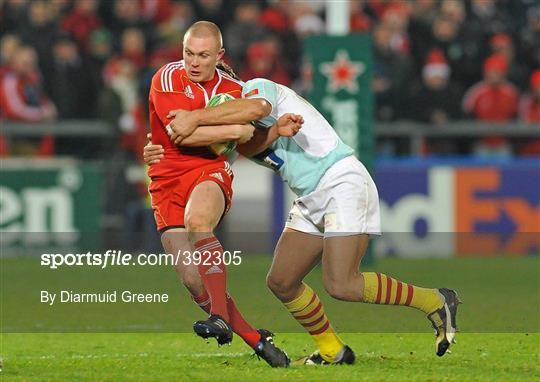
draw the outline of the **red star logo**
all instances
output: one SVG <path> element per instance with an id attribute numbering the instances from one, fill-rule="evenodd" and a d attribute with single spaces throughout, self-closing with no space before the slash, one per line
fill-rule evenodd
<path id="1" fill-rule="evenodd" d="M 365 71 L 365 65 L 361 62 L 350 61 L 347 51 L 343 50 L 337 50 L 334 62 L 325 62 L 320 65 L 320 69 L 323 74 L 327 76 L 328 80 L 327 85 L 327 90 L 334 93 L 343 88 L 353 94 L 358 92 L 358 88 L 357 77 Z"/>

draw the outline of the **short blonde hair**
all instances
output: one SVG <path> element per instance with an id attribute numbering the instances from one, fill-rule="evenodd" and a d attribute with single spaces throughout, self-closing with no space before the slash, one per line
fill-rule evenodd
<path id="1" fill-rule="evenodd" d="M 215 23 L 208 21 L 199 21 L 190 26 L 190 27 L 186 32 L 184 36 L 184 43 L 188 35 L 198 38 L 212 37 L 215 38 L 218 43 L 218 49 L 221 49 L 223 46 L 223 41 L 222 34 L 219 28 Z"/>

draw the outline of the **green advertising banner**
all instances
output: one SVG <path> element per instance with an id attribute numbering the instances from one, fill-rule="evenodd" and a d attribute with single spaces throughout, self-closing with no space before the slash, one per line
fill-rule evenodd
<path id="1" fill-rule="evenodd" d="M 0 176 L 0 242 L 3 252 L 12 248 L 45 246 L 50 247 L 77 246 L 85 233 L 98 233 L 100 229 L 100 222 L 102 215 L 102 171 L 98 166 L 67 161 L 47 161 L 3 160 Z"/>
<path id="2" fill-rule="evenodd" d="M 373 100 L 371 88 L 372 66 L 371 39 L 368 35 L 357 34 L 345 36 L 314 36 L 307 39 L 304 44 L 305 63 L 311 68 L 312 80 L 312 85 L 308 96 L 311 103 L 327 118 L 343 141 L 355 149 L 357 157 L 365 164 L 368 169 L 372 168 L 374 149 L 373 126 Z"/>

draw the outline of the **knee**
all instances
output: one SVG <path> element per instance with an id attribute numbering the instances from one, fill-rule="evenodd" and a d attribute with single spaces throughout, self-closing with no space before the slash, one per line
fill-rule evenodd
<path id="1" fill-rule="evenodd" d="M 351 299 L 350 292 L 347 287 L 347 283 L 345 283 L 336 279 L 330 278 L 324 278 L 324 286 L 327 293 L 332 297 L 339 300 L 348 301 Z"/>
<path id="2" fill-rule="evenodd" d="M 213 228 L 209 219 L 199 214 L 187 214 L 185 218 L 185 225 L 188 232 L 212 232 Z"/>
<path id="3" fill-rule="evenodd" d="M 267 286 L 272 292 L 278 298 L 283 301 L 289 301 L 294 299 L 297 287 L 301 283 L 294 282 L 291 280 L 271 274 L 269 274 L 266 280 Z"/>

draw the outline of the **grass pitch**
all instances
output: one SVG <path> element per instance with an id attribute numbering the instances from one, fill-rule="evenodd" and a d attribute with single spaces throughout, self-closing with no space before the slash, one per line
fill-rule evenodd
<path id="1" fill-rule="evenodd" d="M 232 346 L 217 348 L 214 342 L 208 344 L 191 334 L 146 333 L 107 334 L 88 333 L 84 334 L 4 334 L 3 339 L 4 370 L 0 373 L 2 381 L 296 381 L 495 381 L 539 381 L 538 352 L 540 336 L 536 334 L 461 334 L 452 352 L 439 359 L 434 353 L 432 334 L 343 334 L 343 338 L 355 351 L 358 358 L 356 364 L 351 366 L 294 366 L 288 369 L 272 369 L 252 355 L 251 350 L 236 338 Z M 300 357 L 313 349 L 311 341 L 305 334 L 284 333 L 276 338 L 276 342 L 287 350 L 292 358 Z"/>
<path id="2" fill-rule="evenodd" d="M 213 340 L 208 344 L 190 332 L 192 321 L 204 317 L 185 294 L 178 296 L 181 289 L 171 268 L 126 269 L 122 268 L 91 272 L 81 269 L 43 270 L 30 259 L 1 259 L 0 312 L 0 357 L 4 360 L 0 381 L 295 381 L 517 381 L 540 381 L 540 258 L 526 258 L 453 259 L 406 260 L 400 259 L 379 260 L 370 268 L 419 285 L 456 287 L 464 303 L 458 312 L 458 325 L 461 329 L 451 353 L 439 359 L 434 352 L 434 337 L 428 321 L 417 310 L 400 307 L 344 303 L 328 298 L 321 283 L 321 270 L 316 268 L 308 278 L 310 285 L 318 291 L 331 321 L 344 340 L 357 354 L 357 363 L 352 366 L 294 366 L 288 369 L 271 369 L 236 337 L 232 346 L 218 348 Z M 264 327 L 277 332 L 276 343 L 287 351 L 293 360 L 314 351 L 314 342 L 298 326 L 264 286 L 264 277 L 271 258 L 246 256 L 243 266 L 230 269 L 230 288 L 245 316 L 258 327 Z M 174 297 L 169 304 L 143 304 L 131 305 L 111 304 L 42 306 L 39 302 L 39 290 L 43 288 L 86 289 L 96 284 L 104 289 L 127 288 L 144 285 L 145 290 L 165 290 Z"/>

